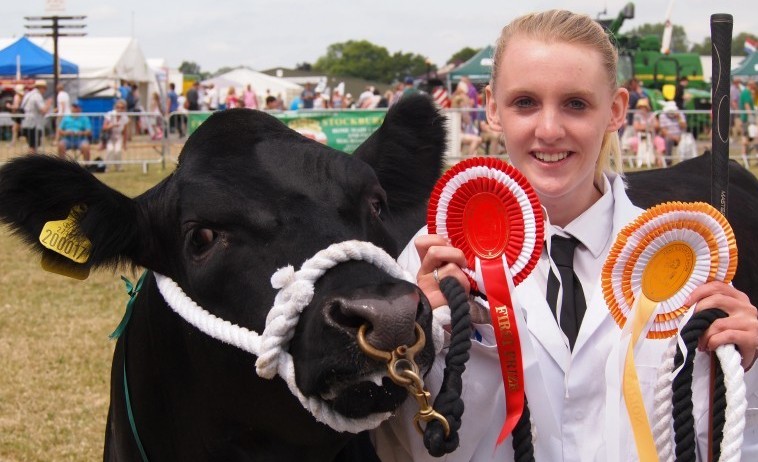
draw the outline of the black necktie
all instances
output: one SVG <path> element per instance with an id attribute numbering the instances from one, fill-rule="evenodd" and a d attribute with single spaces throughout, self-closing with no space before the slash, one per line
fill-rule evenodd
<path id="1" fill-rule="evenodd" d="M 576 238 L 566 238 L 559 236 L 553 236 L 551 240 L 551 257 L 559 272 L 563 286 L 563 295 L 561 310 L 560 326 L 568 338 L 571 349 L 573 350 L 579 328 L 586 310 L 586 302 L 581 284 L 573 269 L 573 258 L 575 249 L 579 242 Z M 559 288 L 561 284 L 551 269 L 549 274 L 546 297 L 549 305 L 555 316 Z"/>

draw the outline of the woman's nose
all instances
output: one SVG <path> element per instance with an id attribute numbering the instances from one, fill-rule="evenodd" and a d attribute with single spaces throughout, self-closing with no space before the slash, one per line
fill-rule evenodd
<path id="1" fill-rule="evenodd" d="M 560 139 L 564 134 L 563 126 L 559 111 L 555 109 L 546 108 L 541 110 L 537 120 L 537 124 L 535 128 L 535 135 L 537 138 L 547 142 L 551 142 Z"/>

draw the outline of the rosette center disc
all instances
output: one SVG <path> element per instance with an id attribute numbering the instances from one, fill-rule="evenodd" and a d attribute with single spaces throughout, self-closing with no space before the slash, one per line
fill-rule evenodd
<path id="1" fill-rule="evenodd" d="M 466 203 L 463 216 L 463 228 L 466 240 L 470 247 L 477 256 L 484 259 L 491 259 L 496 258 L 503 254 L 508 242 L 509 229 L 507 211 L 500 197 L 492 193 L 486 192 L 474 194 Z"/>
<path id="2" fill-rule="evenodd" d="M 652 257 L 642 273 L 641 288 L 644 295 L 649 299 L 655 302 L 661 302 L 667 300 L 679 291 L 689 279 L 694 269 L 696 256 L 692 248 L 686 242 L 679 241 L 668 244 L 657 251 Z"/>

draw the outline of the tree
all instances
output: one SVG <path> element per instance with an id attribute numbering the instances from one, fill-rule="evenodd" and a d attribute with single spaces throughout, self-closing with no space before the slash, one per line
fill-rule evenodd
<path id="1" fill-rule="evenodd" d="M 201 74 L 201 67 L 196 63 L 192 61 L 182 61 L 179 67 L 179 71 L 185 74 Z"/>
<path id="2" fill-rule="evenodd" d="M 313 66 L 314 70 L 331 75 L 344 75 L 362 78 L 367 80 L 384 81 L 388 72 L 390 57 L 386 48 L 375 45 L 365 40 L 357 41 L 351 41 L 329 45 L 326 55 L 319 58 Z"/>
<path id="3" fill-rule="evenodd" d="M 742 32 L 733 37 L 731 51 L 732 56 L 740 56 L 745 55 L 744 45 L 747 38 L 751 38 L 754 40 L 758 40 L 756 36 L 752 34 L 744 32 Z M 712 43 L 710 37 L 706 37 L 701 44 L 694 44 L 689 51 L 703 55 L 711 55 L 712 51 Z"/>
<path id="4" fill-rule="evenodd" d="M 364 40 L 358 41 L 350 41 L 332 44 L 328 47 L 326 55 L 319 58 L 313 66 L 314 70 L 333 76 L 338 75 L 350 76 L 387 83 L 402 79 L 405 75 L 418 76 L 434 69 L 424 56 L 410 53 L 397 52 L 391 55 L 387 49 Z"/>
<path id="5" fill-rule="evenodd" d="M 475 49 L 470 47 L 466 47 L 453 54 L 446 64 L 454 64 L 458 65 L 469 60 L 472 57 L 482 50 L 482 48 Z"/>
<path id="6" fill-rule="evenodd" d="M 690 47 L 690 52 L 699 54 L 700 55 L 711 55 L 712 51 L 712 42 L 710 36 L 704 38 L 703 42 L 699 44 L 693 44 L 691 48 Z"/>
<path id="7" fill-rule="evenodd" d="M 626 34 L 641 37 L 651 36 L 656 37 L 661 41 L 665 27 L 665 23 L 656 23 L 654 24 L 647 23 L 635 28 Z M 684 52 L 689 49 L 686 32 L 682 26 L 677 25 L 673 25 L 670 49 L 673 52 Z"/>
<path id="8" fill-rule="evenodd" d="M 297 63 L 295 67 L 296 70 L 303 71 L 311 71 L 313 67 L 311 63 L 305 62 L 301 62 L 303 63 Z"/>

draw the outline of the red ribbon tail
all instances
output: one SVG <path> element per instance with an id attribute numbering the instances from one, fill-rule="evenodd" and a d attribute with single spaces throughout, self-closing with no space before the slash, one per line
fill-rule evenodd
<path id="1" fill-rule="evenodd" d="M 497 343 L 506 400 L 506 417 L 496 444 L 501 444 L 513 430 L 521 417 L 524 407 L 524 375 L 520 341 L 516 319 L 508 283 L 506 269 L 501 258 L 481 261 L 482 276 L 490 307 L 491 317 Z"/>

